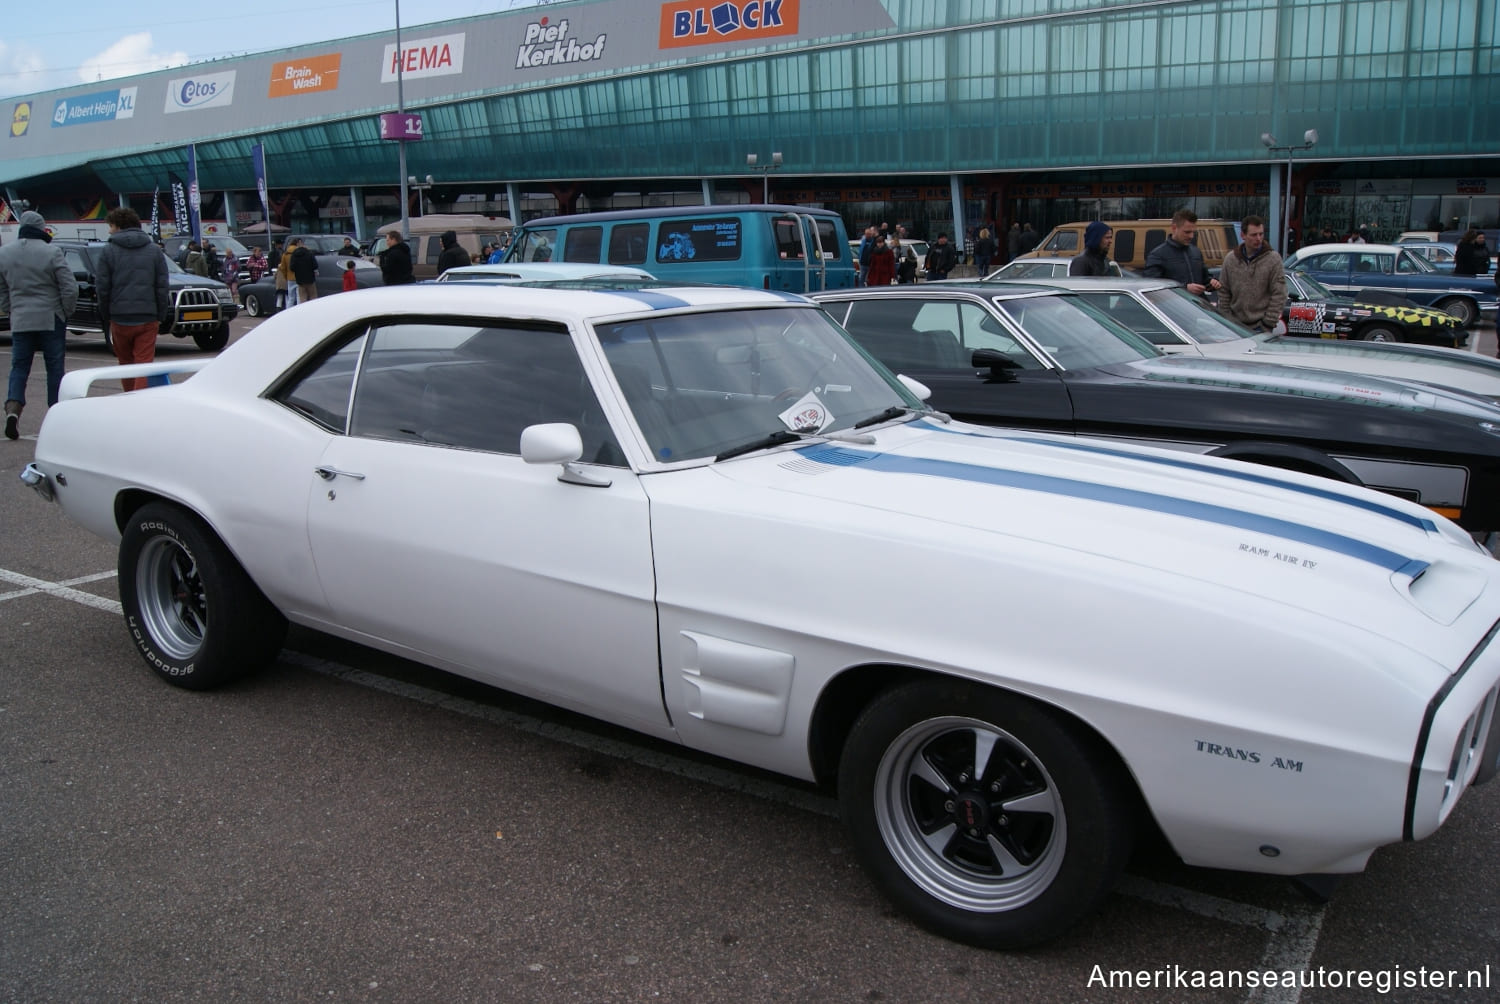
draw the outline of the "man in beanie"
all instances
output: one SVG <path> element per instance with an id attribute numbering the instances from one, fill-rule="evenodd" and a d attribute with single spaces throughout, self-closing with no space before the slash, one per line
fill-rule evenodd
<path id="1" fill-rule="evenodd" d="M 1265 221 L 1255 214 L 1244 218 L 1241 224 L 1242 243 L 1226 257 L 1221 268 L 1218 310 L 1224 315 L 1258 332 L 1272 332 L 1280 320 L 1286 299 L 1284 269 L 1281 257 L 1265 240 Z"/>
<path id="2" fill-rule="evenodd" d="M 471 265 L 470 256 L 459 243 L 456 232 L 450 229 L 441 233 L 440 240 L 443 248 L 437 263 L 437 274 L 441 275 L 450 268 Z"/>
<path id="3" fill-rule="evenodd" d="M 66 317 L 74 311 L 78 296 L 78 284 L 60 249 L 51 246 L 44 219 L 38 212 L 26 211 L 19 217 L 18 239 L 0 249 L 0 312 L 9 313 L 12 339 L 12 361 L 4 410 L 4 435 L 13 441 L 19 437 L 18 421 L 25 404 L 25 393 L 35 352 L 40 347 L 46 367 L 48 406 L 56 404 L 65 368 Z"/>
<path id="4" fill-rule="evenodd" d="M 1110 264 L 1110 255 L 1112 247 L 1112 228 L 1100 221 L 1092 221 L 1086 228 L 1084 238 L 1084 249 L 1071 260 L 1068 272 L 1069 276 L 1097 276 L 1106 277 L 1111 275 Z"/>
<path id="5" fill-rule="evenodd" d="M 161 319 L 168 314 L 171 303 L 167 264 L 164 254 L 143 231 L 136 211 L 128 207 L 117 207 L 107 214 L 110 237 L 98 260 L 97 283 L 98 308 L 101 323 L 109 333 L 117 360 L 122 365 L 153 362 Z M 146 387 L 146 378 L 128 378 L 120 381 L 126 392 Z"/>

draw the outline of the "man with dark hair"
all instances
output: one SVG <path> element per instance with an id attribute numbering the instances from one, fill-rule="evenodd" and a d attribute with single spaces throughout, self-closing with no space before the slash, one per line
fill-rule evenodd
<path id="1" fill-rule="evenodd" d="M 318 271 L 316 256 L 300 238 L 292 238 L 292 244 L 296 246 L 290 253 L 289 268 L 296 288 L 297 302 L 302 303 L 317 298 L 316 276 Z"/>
<path id="2" fill-rule="evenodd" d="M 443 249 L 438 259 L 436 273 L 440 276 L 449 269 L 455 267 L 462 267 L 471 264 L 470 256 L 459 243 L 456 231 L 450 230 L 443 232 L 440 236 L 440 242 Z"/>
<path id="3" fill-rule="evenodd" d="M 1271 332 L 1280 320 L 1286 297 L 1284 270 L 1281 257 L 1265 240 L 1265 221 L 1255 214 L 1244 218 L 1241 224 L 1242 243 L 1226 257 L 1221 268 L 1218 310 L 1226 316 L 1258 332 Z"/>
<path id="4" fill-rule="evenodd" d="M 1143 273 L 1146 277 L 1172 279 L 1182 284 L 1195 295 L 1203 295 L 1205 291 L 1219 289 L 1219 280 L 1209 278 L 1202 254 L 1195 243 L 1197 216 L 1192 210 L 1180 209 L 1172 216 L 1170 235 L 1147 255 Z"/>
<path id="5" fill-rule="evenodd" d="M 1083 251 L 1076 255 L 1069 264 L 1068 276 L 1108 276 L 1112 274 L 1110 268 L 1110 254 L 1112 246 L 1112 228 L 1098 220 L 1089 223 L 1085 230 Z"/>
<path id="6" fill-rule="evenodd" d="M 4 435 L 13 441 L 19 437 L 18 422 L 25 403 L 25 392 L 36 350 L 42 351 L 47 374 L 48 407 L 56 403 L 65 368 L 66 317 L 75 310 L 79 287 L 61 249 L 51 246 L 44 217 L 32 210 L 21 213 L 17 238 L 0 249 L 0 313 L 9 312 L 12 360 L 4 409 Z"/>
<path id="7" fill-rule="evenodd" d="M 110 211 L 107 217 L 110 234 L 106 247 L 99 257 L 96 286 L 100 322 L 109 333 L 116 357 L 120 365 L 153 362 L 161 318 L 167 314 L 170 304 L 170 291 L 166 258 L 141 228 L 138 214 L 129 207 L 119 207 Z M 146 378 L 129 378 L 121 381 L 125 392 L 147 386 Z"/>
<path id="8" fill-rule="evenodd" d="M 386 233 L 386 247 L 378 255 L 384 285 L 410 284 L 415 282 L 410 248 L 402 239 L 399 231 L 391 230 Z"/>
<path id="9" fill-rule="evenodd" d="M 948 278 L 948 274 L 957 264 L 957 253 L 956 246 L 949 243 L 947 233 L 940 233 L 935 244 L 930 247 L 925 263 L 928 281 L 939 281 Z"/>

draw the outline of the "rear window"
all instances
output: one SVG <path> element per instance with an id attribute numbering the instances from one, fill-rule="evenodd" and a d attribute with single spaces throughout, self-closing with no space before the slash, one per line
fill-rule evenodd
<path id="1" fill-rule="evenodd" d="M 824 219 L 817 219 L 816 224 L 819 241 L 825 258 L 842 261 L 845 244 L 838 239 L 838 234 L 833 221 Z"/>
<path id="2" fill-rule="evenodd" d="M 563 261 L 595 264 L 601 261 L 603 231 L 601 226 L 577 226 L 566 231 L 564 242 Z"/>
<path id="3" fill-rule="evenodd" d="M 692 261 L 732 261 L 740 259 L 742 239 L 741 222 L 738 218 L 718 218 L 714 219 L 689 219 L 678 221 L 664 221 L 659 228 L 656 260 L 660 263 L 668 263 Z"/>
<path id="4" fill-rule="evenodd" d="M 618 224 L 612 228 L 609 241 L 608 263 L 622 265 L 642 265 L 646 263 L 649 244 L 649 224 L 643 223 Z"/>
<path id="5" fill-rule="evenodd" d="M 803 255 L 803 247 L 801 237 L 801 223 L 799 219 L 783 217 L 772 220 L 774 240 L 778 258 L 783 260 L 792 259 L 801 259 Z"/>
<path id="6" fill-rule="evenodd" d="M 1134 247 L 1136 236 L 1135 231 L 1128 229 L 1115 230 L 1110 256 L 1113 260 L 1129 262 L 1135 260 Z"/>

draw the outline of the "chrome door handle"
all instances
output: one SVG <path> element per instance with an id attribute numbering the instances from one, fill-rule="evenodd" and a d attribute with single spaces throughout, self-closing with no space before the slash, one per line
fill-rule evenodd
<path id="1" fill-rule="evenodd" d="M 341 476 L 355 480 L 363 480 L 366 476 L 360 473 L 351 472 L 323 466 L 315 467 L 313 472 L 326 481 L 331 481 L 336 477 Z"/>

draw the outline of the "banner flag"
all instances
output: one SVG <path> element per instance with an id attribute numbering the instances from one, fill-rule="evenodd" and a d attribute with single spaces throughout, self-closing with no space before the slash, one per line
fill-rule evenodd
<path id="1" fill-rule="evenodd" d="M 268 201 L 268 188 L 266 174 L 263 143 L 255 143 L 252 148 L 252 162 L 255 180 L 263 214 L 262 218 L 266 225 L 266 233 L 269 238 L 270 232 L 270 217 Z"/>
<path id="2" fill-rule="evenodd" d="M 160 220 L 160 187 L 158 182 L 153 191 L 151 213 L 151 234 L 154 240 L 160 241 L 161 237 Z"/>
<path id="3" fill-rule="evenodd" d="M 196 159 L 196 144 L 189 144 L 188 149 L 187 172 L 189 213 L 191 222 L 191 236 L 194 241 L 202 242 L 201 206 L 201 196 Z"/>
<path id="4" fill-rule="evenodd" d="M 188 203 L 185 184 L 181 178 L 173 172 L 169 172 L 169 179 L 172 197 L 174 232 L 179 236 L 183 235 L 190 229 Z"/>

